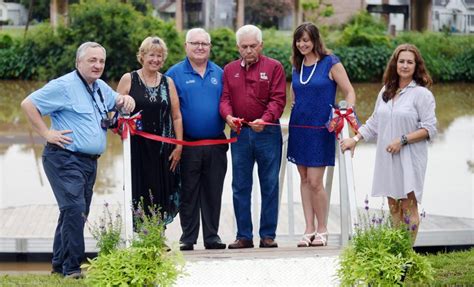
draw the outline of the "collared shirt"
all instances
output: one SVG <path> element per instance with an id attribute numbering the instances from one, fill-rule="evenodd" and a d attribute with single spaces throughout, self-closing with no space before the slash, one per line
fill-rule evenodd
<path id="1" fill-rule="evenodd" d="M 103 112 L 105 110 L 104 105 L 107 107 L 106 111 L 111 111 L 115 106 L 115 102 L 118 94 L 114 91 L 103 81 L 99 79 L 93 83 L 94 99 L 101 111 L 96 106 L 85 86 L 75 71 L 48 82 L 45 86 L 29 95 L 28 98 L 37 108 L 42 116 L 50 115 L 51 121 L 51 129 L 58 130 L 72 130 L 72 133 L 64 134 L 72 139 L 72 143 L 65 146 L 68 150 L 91 154 L 101 154 L 105 150 L 106 142 L 106 130 L 101 129 L 101 119 L 105 116 Z M 104 98 L 103 104 L 97 92 L 99 87 Z"/>
<path id="2" fill-rule="evenodd" d="M 376 139 L 377 143 L 372 192 L 372 196 L 387 196 L 396 199 L 407 198 L 407 193 L 414 192 L 418 203 L 422 202 L 423 187 L 427 164 L 428 140 L 434 138 L 437 133 L 437 121 L 435 113 L 435 100 L 433 94 L 426 88 L 418 85 L 413 81 L 407 86 L 401 90 L 397 99 L 384 102 L 382 98 L 385 87 L 379 92 L 373 114 L 358 131 L 363 137 L 365 141 Z M 402 147 L 399 153 L 393 154 L 386 151 L 387 146 L 394 140 L 422 128 L 426 129 L 429 135 L 429 139 L 406 145 Z"/>
<path id="3" fill-rule="evenodd" d="M 219 114 L 219 104 L 222 92 L 222 76 L 223 72 L 221 68 L 209 60 L 203 77 L 194 70 L 188 58 L 187 58 L 170 68 L 165 74 L 172 78 L 176 86 L 180 102 L 180 106 L 183 122 L 183 129 L 185 137 L 195 139 L 217 138 L 224 132 L 225 123 Z"/>
<path id="4" fill-rule="evenodd" d="M 260 55 L 258 61 L 250 66 L 248 70 L 241 65 L 241 60 L 235 60 L 224 67 L 224 83 L 223 92 L 220 105 L 220 114 L 224 119 L 227 115 L 242 118 L 248 121 L 253 121 L 259 118 L 267 122 L 276 122 L 282 115 L 286 102 L 286 79 L 284 69 L 280 62 L 271 58 Z"/>

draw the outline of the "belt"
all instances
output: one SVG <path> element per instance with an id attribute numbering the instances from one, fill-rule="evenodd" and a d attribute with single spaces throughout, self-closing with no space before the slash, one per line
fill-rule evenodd
<path id="1" fill-rule="evenodd" d="M 96 160 L 101 156 L 98 154 L 89 154 L 70 150 L 62 148 L 59 146 L 54 144 L 48 143 L 47 142 L 46 147 L 52 150 L 58 150 L 67 152 L 79 157 L 87 158 L 89 159 Z"/>

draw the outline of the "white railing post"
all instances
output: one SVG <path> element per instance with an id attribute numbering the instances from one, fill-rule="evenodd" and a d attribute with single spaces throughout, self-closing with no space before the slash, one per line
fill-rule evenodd
<path id="1" fill-rule="evenodd" d="M 132 196 L 131 187 L 132 183 L 131 176 L 131 162 L 130 139 L 130 132 L 127 128 L 126 136 L 123 140 L 123 184 L 124 198 L 122 211 L 124 224 L 124 236 L 126 247 L 129 247 L 131 240 L 133 236 L 133 227 Z M 129 119 L 130 115 L 124 114 L 122 118 Z M 124 128 L 124 126 L 121 127 Z"/>
<path id="2" fill-rule="evenodd" d="M 347 245 L 348 242 L 352 235 L 352 229 L 353 225 L 357 220 L 357 214 L 353 172 L 351 151 L 347 150 L 343 153 L 338 145 L 337 147 L 339 162 L 340 188 L 340 202 L 341 224 L 341 245 Z M 339 138 L 344 139 L 349 137 L 349 123 L 345 122 Z M 347 104 L 344 100 L 339 103 L 341 113 L 345 113 L 347 108 Z"/>

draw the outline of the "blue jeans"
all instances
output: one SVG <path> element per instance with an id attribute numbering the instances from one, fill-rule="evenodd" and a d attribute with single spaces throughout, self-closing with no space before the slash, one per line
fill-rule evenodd
<path id="1" fill-rule="evenodd" d="M 81 271 L 80 266 L 85 256 L 84 235 L 84 226 L 89 210 L 93 192 L 93 187 L 96 178 L 97 160 L 78 156 L 60 149 L 46 146 L 43 155 L 43 166 L 53 191 L 55 197 L 59 207 L 60 213 L 54 238 L 52 263 L 53 271 L 67 275 Z"/>
<path id="2" fill-rule="evenodd" d="M 237 225 L 237 239 L 253 239 L 253 230 L 251 214 L 251 198 L 253 179 L 253 168 L 256 161 L 258 168 L 258 174 L 260 185 L 262 202 L 261 203 L 260 226 L 259 232 L 260 238 L 275 238 L 278 218 L 279 182 L 279 173 L 281 161 L 282 141 L 281 128 L 278 126 L 266 126 L 264 130 L 258 133 L 247 127 L 242 129 L 237 142 L 231 145 L 231 149 L 233 173 L 232 187 L 233 191 L 233 202 Z M 231 136 L 235 136 L 234 132 Z"/>

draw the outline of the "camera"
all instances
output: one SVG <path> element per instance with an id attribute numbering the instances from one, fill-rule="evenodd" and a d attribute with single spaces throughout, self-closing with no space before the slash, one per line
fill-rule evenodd
<path id="1" fill-rule="evenodd" d="M 109 129 L 107 128 L 112 128 L 114 127 L 114 123 L 113 119 L 107 118 L 103 118 L 101 121 L 101 128 L 105 130 Z"/>

